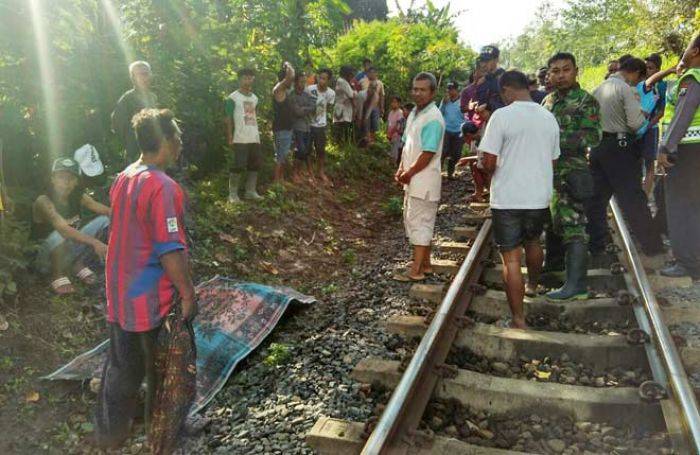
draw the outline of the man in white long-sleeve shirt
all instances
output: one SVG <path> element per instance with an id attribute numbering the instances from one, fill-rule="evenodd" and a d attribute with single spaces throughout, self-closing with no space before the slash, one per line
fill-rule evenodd
<path id="1" fill-rule="evenodd" d="M 652 221 L 647 199 L 641 185 L 642 156 L 635 138 L 635 132 L 644 124 L 645 120 L 635 88 L 629 85 L 637 73 L 645 74 L 647 68 L 641 59 L 631 58 L 624 61 L 617 73 L 613 74 L 592 93 L 600 105 L 601 122 L 603 133 L 601 144 L 590 152 L 590 166 L 593 177 L 593 197 L 588 211 L 590 243 L 589 248 L 594 255 L 602 253 L 609 240 L 606 211 L 609 200 L 614 195 L 630 225 L 633 233 L 641 245 L 643 253 L 648 256 L 659 256 L 660 263 L 663 246 L 660 234 Z"/>

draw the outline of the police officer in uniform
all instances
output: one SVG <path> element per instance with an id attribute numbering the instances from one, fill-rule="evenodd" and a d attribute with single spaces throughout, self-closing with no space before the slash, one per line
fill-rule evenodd
<path id="1" fill-rule="evenodd" d="M 669 235 L 676 263 L 660 271 L 662 275 L 673 277 L 689 276 L 695 281 L 700 280 L 700 33 L 691 42 L 683 56 L 681 65 L 687 69 L 669 94 L 662 125 L 663 134 L 658 162 L 667 169 L 666 188 L 666 206 Z"/>
<path id="2" fill-rule="evenodd" d="M 588 256 L 585 206 L 592 195 L 593 187 L 592 177 L 588 166 L 587 153 L 588 149 L 598 146 L 601 140 L 601 130 L 598 102 L 593 96 L 581 88 L 577 81 L 578 71 L 575 58 L 571 53 L 557 53 L 548 60 L 549 80 L 555 90 L 544 99 L 543 106 L 555 116 L 560 128 L 560 145 L 561 155 L 557 161 L 554 170 L 554 192 L 551 205 L 552 226 L 546 231 L 546 260 L 545 271 L 556 271 L 564 269 L 564 258 L 566 267 L 566 281 L 561 288 L 547 294 L 547 299 L 558 301 L 577 299 L 584 299 L 588 297 L 586 278 L 587 272 Z"/>
<path id="3" fill-rule="evenodd" d="M 646 121 L 635 89 L 626 82 L 626 78 L 632 80 L 635 73 L 646 72 L 646 64 L 639 59 L 627 58 L 620 64 L 620 71 L 613 74 L 593 91 L 593 95 L 599 103 L 601 116 L 602 138 L 600 145 L 592 149 L 590 156 L 590 167 L 594 182 L 594 194 L 588 209 L 590 243 L 589 247 L 594 256 L 603 253 L 606 245 L 610 241 L 607 222 L 607 207 L 610 197 L 614 195 L 631 227 L 632 232 L 641 245 L 641 249 L 647 258 L 642 257 L 646 265 L 663 263 L 663 244 L 657 227 L 652 221 L 651 214 L 647 204 L 647 198 L 642 188 L 640 171 L 642 167 L 641 152 L 635 144 L 635 133 Z"/>

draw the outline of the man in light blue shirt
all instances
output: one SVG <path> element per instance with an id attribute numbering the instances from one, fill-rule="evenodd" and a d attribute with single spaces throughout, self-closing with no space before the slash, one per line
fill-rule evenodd
<path id="1" fill-rule="evenodd" d="M 460 101 L 460 93 L 458 84 L 454 82 L 450 82 L 447 86 L 447 92 L 440 105 L 440 110 L 445 121 L 445 133 L 442 157 L 443 163 L 447 158 L 448 162 L 447 168 L 448 178 L 452 180 L 456 164 L 461 157 L 463 141 L 461 133 L 461 128 L 464 121 L 464 115 L 461 110 Z"/>

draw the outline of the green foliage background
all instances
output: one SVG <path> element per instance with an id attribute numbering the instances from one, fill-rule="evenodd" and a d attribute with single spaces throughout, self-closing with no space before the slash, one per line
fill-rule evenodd
<path id="1" fill-rule="evenodd" d="M 270 91 L 282 62 L 288 60 L 299 66 L 311 57 L 316 67 L 328 66 L 336 72 L 343 63 L 359 67 L 364 57 L 371 57 L 389 93 L 408 98 L 411 77 L 422 69 L 436 73 L 442 84 L 449 79 L 466 80 L 475 52 L 461 44 L 454 24 L 466 17 L 455 17 L 448 7 L 438 8 L 429 1 L 422 7 L 399 9 L 397 16 L 387 20 L 387 0 L 0 0 L 0 136 L 3 152 L 4 185 L 15 204 L 14 220 L 6 216 L 0 248 L 0 281 L 23 266 L 25 247 L 9 248 L 6 239 L 21 243 L 27 232 L 26 225 L 29 204 L 40 189 L 52 158 L 69 154 L 85 142 L 96 145 L 111 174 L 119 170 L 121 148 L 109 130 L 109 116 L 118 97 L 130 86 L 126 65 L 137 58 L 150 61 L 155 74 L 154 88 L 162 105 L 173 109 L 184 124 L 185 155 L 196 169 L 195 178 L 223 172 L 227 153 L 222 132 L 223 98 L 237 86 L 237 70 L 250 66 L 258 71 L 255 91 L 261 99 L 260 114 L 268 164 L 273 160 L 269 145 Z M 696 0 L 568 0 L 568 7 L 558 12 L 545 4 L 535 22 L 522 35 L 504 47 L 504 65 L 535 71 L 555 50 L 568 50 L 579 56 L 585 86 L 591 87 L 602 78 L 605 61 L 628 51 L 641 55 L 657 50 L 668 56 L 678 55 L 693 32 L 700 27 L 700 9 Z M 0 282 L 0 288 L 8 289 L 8 281 Z"/>
<path id="2" fill-rule="evenodd" d="M 336 74 L 340 65 L 349 63 L 359 69 L 363 56 L 371 56 L 380 70 L 388 91 L 406 96 L 412 74 L 423 69 L 446 74 L 467 68 L 473 53 L 460 44 L 448 10 L 428 6 L 402 11 L 402 16 L 386 21 L 387 0 L 0 0 L 0 136 L 3 152 L 4 185 L 13 201 L 14 213 L 3 224 L 0 267 L 0 299 L 9 282 L 7 277 L 24 267 L 30 203 L 41 190 L 52 159 L 70 154 L 86 141 L 96 146 L 111 175 L 122 168 L 121 147 L 110 131 L 109 116 L 119 96 L 130 87 L 127 64 L 140 58 L 150 62 L 154 72 L 153 88 L 162 106 L 172 108 L 184 125 L 184 148 L 195 182 L 225 171 L 228 151 L 223 142 L 223 99 L 237 87 L 237 71 L 246 66 L 257 70 L 255 90 L 260 98 L 259 112 L 268 167 L 274 158 L 270 144 L 271 90 L 282 62 L 288 59 L 299 69 L 307 58 L 313 58 L 315 67 L 329 66 Z M 8 248 L 8 238 L 23 247 Z M 328 163 L 331 170 L 338 163 Z"/>
<path id="3" fill-rule="evenodd" d="M 546 0 L 535 21 L 519 36 L 506 45 L 504 56 L 508 65 L 532 72 L 546 63 L 547 57 L 560 50 L 574 53 L 582 70 L 581 84 L 590 90 L 603 79 L 607 62 L 626 53 L 644 57 L 653 52 L 659 52 L 667 58 L 665 64 L 675 64 L 694 32 L 700 30 L 700 6 L 697 0 L 567 0 L 564 9 L 554 9 Z"/>

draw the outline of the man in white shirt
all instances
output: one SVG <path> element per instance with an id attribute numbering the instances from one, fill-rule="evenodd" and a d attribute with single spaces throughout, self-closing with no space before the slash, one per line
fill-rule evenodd
<path id="1" fill-rule="evenodd" d="M 403 137 L 404 145 L 400 164 L 394 179 L 403 186 L 405 192 L 403 212 L 406 234 L 413 248 L 413 261 L 409 269 L 403 273 L 396 274 L 394 278 L 399 281 L 422 281 L 432 271 L 430 257 L 433 234 L 437 211 L 441 193 L 441 160 L 445 123 L 441 113 L 433 101 L 437 88 L 437 82 L 433 74 L 424 72 L 417 75 L 413 81 L 412 93 L 416 106 L 408 117 Z"/>
<path id="2" fill-rule="evenodd" d="M 318 72 L 317 79 L 317 83 L 306 88 L 307 93 L 316 99 L 316 112 L 310 124 L 311 144 L 316 156 L 317 170 L 320 178 L 327 183 L 328 179 L 325 173 L 325 153 L 327 137 L 328 110 L 330 105 L 333 105 L 335 101 L 335 91 L 327 86 L 332 78 L 332 72 L 328 69 L 322 69 Z"/>
<path id="3" fill-rule="evenodd" d="M 532 101 L 529 90 L 527 77 L 519 71 L 507 71 L 500 78 L 501 97 L 508 106 L 495 111 L 491 117 L 479 147 L 484 154 L 483 162 L 485 169 L 493 175 L 490 188 L 494 237 L 502 258 L 504 283 L 513 318 L 511 327 L 527 329 L 523 308 L 525 288 L 521 268 L 522 250 L 524 246 L 528 273 L 528 292 L 536 292 L 543 261 L 543 251 L 539 240 L 549 216 L 549 206 L 553 191 L 553 164 L 560 155 L 559 140 L 559 126 L 554 116 L 543 107 Z"/>
<path id="4" fill-rule="evenodd" d="M 257 96 L 251 91 L 255 77 L 255 73 L 252 69 L 244 68 L 239 71 L 240 88 L 228 96 L 225 102 L 225 132 L 227 140 L 227 144 L 233 148 L 234 157 L 229 180 L 229 203 L 240 203 L 238 192 L 242 173 L 247 170 L 247 177 L 245 185 L 245 199 L 258 200 L 263 199 L 256 191 L 258 175 L 262 162 L 260 138 L 256 112 L 258 101 Z"/>

